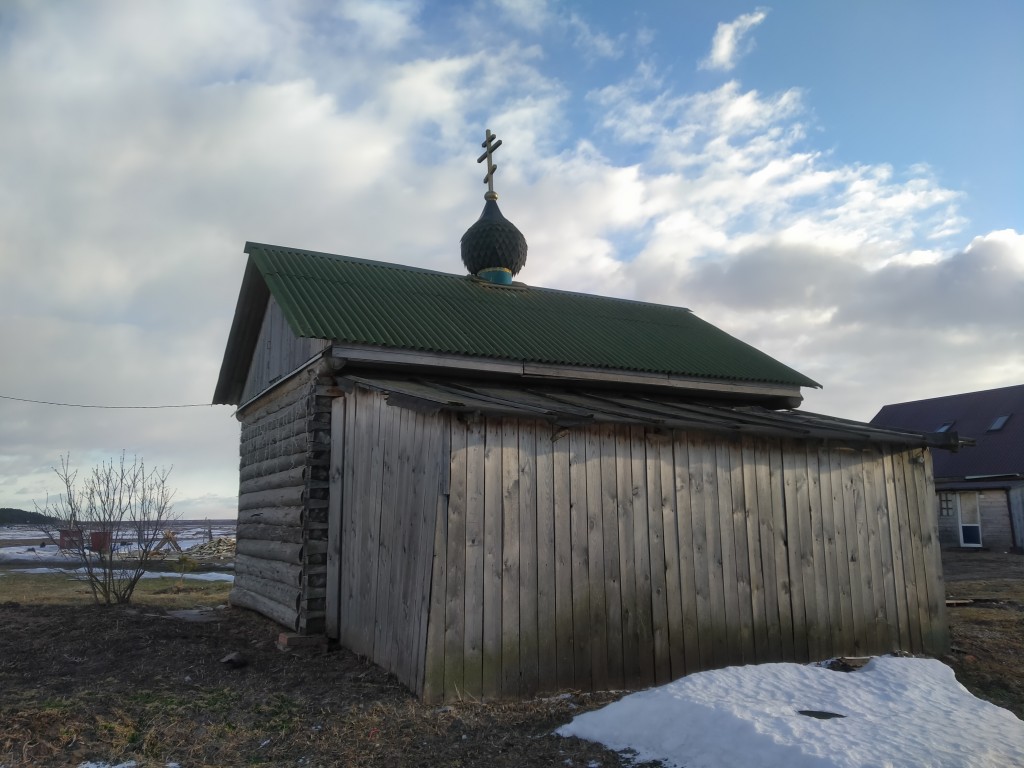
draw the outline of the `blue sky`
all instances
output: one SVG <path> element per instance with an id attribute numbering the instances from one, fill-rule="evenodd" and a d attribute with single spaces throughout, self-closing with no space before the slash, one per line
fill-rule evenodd
<path id="1" fill-rule="evenodd" d="M 807 409 L 867 420 L 885 403 L 1019 383 L 1024 379 L 1024 149 L 1024 5 L 1013 1 L 791 2 L 763 6 L 736 2 L 557 2 L 550 0 L 475 2 L 144 2 L 9 2 L 0 6 L 0 354 L 0 395 L 85 404 L 148 405 L 210 402 L 250 240 L 461 272 L 457 241 L 482 208 L 482 173 L 475 162 L 485 127 L 503 139 L 496 182 L 503 209 L 530 241 L 526 283 L 681 305 L 825 384 L 806 394 Z M 0 505 L 30 508 L 55 486 L 49 470 L 67 450 L 82 467 L 125 450 L 174 468 L 180 510 L 190 516 L 229 514 L 237 485 L 237 426 L 228 407 L 152 410 L 72 409 L 0 399 Z"/>

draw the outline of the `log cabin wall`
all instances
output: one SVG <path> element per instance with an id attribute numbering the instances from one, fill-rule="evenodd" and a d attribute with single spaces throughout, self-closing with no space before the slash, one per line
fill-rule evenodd
<path id="1" fill-rule="evenodd" d="M 235 580 L 230 599 L 232 604 L 256 610 L 295 631 L 307 634 L 324 632 L 327 561 L 327 518 L 331 404 L 334 393 L 320 367 L 315 366 L 278 387 L 238 415 L 241 421 L 240 462 L 240 483 Z"/>
<path id="2" fill-rule="evenodd" d="M 555 431 L 549 423 L 510 418 L 480 418 L 466 422 L 448 414 L 450 493 L 438 502 L 422 684 L 410 686 L 429 699 L 525 697 L 542 691 L 641 688 L 700 670 L 735 664 L 786 660 L 804 662 L 843 654 L 858 655 L 894 651 L 942 653 L 947 645 L 943 586 L 928 451 L 755 437 L 727 438 L 696 432 L 656 432 L 614 424 Z M 367 440 L 373 427 L 365 425 L 348 434 Z"/>

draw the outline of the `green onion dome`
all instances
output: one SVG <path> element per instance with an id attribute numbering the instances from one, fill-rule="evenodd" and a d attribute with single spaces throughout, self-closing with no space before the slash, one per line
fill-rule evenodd
<path id="1" fill-rule="evenodd" d="M 527 255 L 527 241 L 518 228 L 503 216 L 496 202 L 497 195 L 490 191 L 485 196 L 486 202 L 480 217 L 464 234 L 461 239 L 461 249 L 462 261 L 471 274 L 477 275 L 485 271 L 500 271 L 509 273 L 510 277 L 518 273 L 525 266 Z"/>

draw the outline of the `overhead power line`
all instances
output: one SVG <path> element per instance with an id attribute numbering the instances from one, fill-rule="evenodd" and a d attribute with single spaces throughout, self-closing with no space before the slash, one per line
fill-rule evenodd
<path id="1" fill-rule="evenodd" d="M 71 403 L 39 400 L 0 395 L 0 399 L 37 404 L 65 407 L 102 409 L 165 409 L 180 408 L 213 407 L 211 403 L 193 404 L 140 405 L 106 405 Z"/>

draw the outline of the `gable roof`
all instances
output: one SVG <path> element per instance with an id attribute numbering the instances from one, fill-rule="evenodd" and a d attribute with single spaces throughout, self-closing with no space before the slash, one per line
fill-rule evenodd
<path id="1" fill-rule="evenodd" d="M 1024 474 L 1024 384 L 1001 388 L 888 405 L 884 406 L 870 423 L 874 425 L 913 431 L 933 432 L 949 422 L 948 431 L 974 440 L 976 444 L 957 453 L 936 454 L 934 458 L 935 479 Z M 997 417 L 1009 416 L 1002 428 L 990 431 Z"/>
<path id="2" fill-rule="evenodd" d="M 225 402 L 224 396 L 231 388 L 225 378 L 245 377 L 269 294 L 275 298 L 293 332 L 300 337 L 331 339 L 336 342 L 480 358 L 790 386 L 820 387 L 813 380 L 695 316 L 683 308 L 522 285 L 500 286 L 473 277 L 259 243 L 247 243 L 248 262 L 214 401 Z"/>

